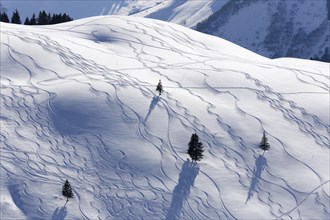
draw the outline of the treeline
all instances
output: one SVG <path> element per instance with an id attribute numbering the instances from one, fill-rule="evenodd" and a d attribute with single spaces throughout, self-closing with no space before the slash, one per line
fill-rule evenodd
<path id="1" fill-rule="evenodd" d="M 24 22 L 24 25 L 43 25 L 56 24 L 71 21 L 74 19 L 65 13 L 63 15 L 62 13 L 58 14 L 54 14 L 46 13 L 44 10 L 39 12 L 38 16 L 36 16 L 34 12 L 31 17 L 32 18 L 26 17 L 26 18 Z M 2 12 L 0 16 L 0 21 L 3 22 L 17 24 L 22 24 L 22 22 L 18 10 L 16 9 L 13 13 L 11 18 L 9 21 L 9 18 L 6 12 Z"/>

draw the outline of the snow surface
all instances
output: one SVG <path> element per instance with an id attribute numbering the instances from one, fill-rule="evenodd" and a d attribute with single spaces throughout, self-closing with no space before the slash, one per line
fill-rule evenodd
<path id="1" fill-rule="evenodd" d="M 157 4 L 157 5 L 141 11 L 132 15 L 134 16 L 150 18 L 166 21 L 173 23 L 182 25 L 186 27 L 193 28 L 200 22 L 206 19 L 211 15 L 218 10 L 228 2 L 228 0 L 223 0 L 219 1 L 215 0 L 205 0 L 201 1 L 189 0 L 164 0 L 161 4 Z M 146 4 L 146 1 L 139 1 L 145 4 Z M 108 14 L 114 14 L 113 12 Z M 124 12 L 123 8 L 121 11 Z"/>
<path id="2" fill-rule="evenodd" d="M 51 13 L 68 13 L 74 20 L 91 16 L 106 15 L 128 15 L 136 17 L 144 17 L 166 21 L 194 29 L 198 29 L 199 31 L 223 38 L 261 55 L 272 58 L 285 57 L 294 57 L 307 59 L 324 56 L 325 48 L 329 47 L 330 32 L 326 0 L 287 0 L 283 1 L 265 0 L 234 1 L 226 0 L 115 0 L 79 1 L 73 0 L 57 1 L 49 0 L 45 1 L 35 0 L 24 1 L 20 0 L 3 0 L 0 4 L 0 11 L 6 11 L 10 17 L 16 8 L 19 11 L 23 22 L 26 17 L 31 17 L 34 12 L 37 16 L 40 10 L 44 10 Z"/>
<path id="3" fill-rule="evenodd" d="M 26 26 L 1 23 L 1 134 L 1 182 L 0 219 L 7 219 L 329 219 L 330 198 L 329 149 L 329 64 L 314 61 L 294 59 L 267 59 L 222 39 L 203 34 L 177 25 L 145 18 L 112 16 L 98 16 L 52 26 Z M 195 163 L 189 161 L 186 152 L 191 135 L 195 131 L 204 145 L 205 155 L 201 162 Z M 61 188 L 67 178 L 72 185 L 75 197 L 64 206 L 66 200 L 61 194 Z M 271 145 L 270 150 L 265 153 L 258 148 L 264 131 Z M 159 97 L 155 89 L 160 78 L 166 91 Z"/>
<path id="4" fill-rule="evenodd" d="M 50 0 L 45 1 L 35 0 L 25 1 L 27 0 L 2 0 L 0 4 L 1 11 L 6 11 L 9 17 L 17 8 L 23 21 L 27 17 L 31 17 L 34 12 L 37 16 L 40 10 L 44 10 L 51 13 L 68 13 L 74 20 L 92 16 L 107 15 L 129 15 L 152 18 L 180 24 L 187 27 L 194 27 L 197 23 L 206 19 L 213 13 L 219 9 L 229 1 L 227 0 L 205 0 L 201 1 L 191 0 L 109 0 L 85 0 L 81 1 L 71 0 L 60 1 Z"/>
<path id="5" fill-rule="evenodd" d="M 288 1 L 260 0 L 252 0 L 248 1 L 229 1 L 205 21 L 197 29 L 202 32 L 223 38 L 264 56 L 272 58 L 285 57 L 293 57 L 309 59 L 312 57 L 322 57 L 325 51 L 325 48 L 329 47 L 330 30 L 329 32 L 330 23 L 327 10 L 327 0 L 292 0 Z"/>

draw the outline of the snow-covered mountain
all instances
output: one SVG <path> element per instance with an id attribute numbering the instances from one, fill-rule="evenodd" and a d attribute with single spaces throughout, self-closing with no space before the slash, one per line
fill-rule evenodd
<path id="1" fill-rule="evenodd" d="M 101 0 L 99 1 L 82 1 L 77 4 L 72 1 L 33 1 L 32 5 L 30 0 L 26 2 L 18 1 L 3 1 L 4 8 L 9 8 L 11 12 L 17 8 L 23 10 L 23 19 L 27 16 L 31 16 L 33 12 L 38 13 L 38 8 L 55 13 L 65 12 L 71 15 L 74 19 L 88 17 L 95 15 L 126 15 L 158 19 L 182 25 L 209 34 L 223 38 L 259 54 L 270 58 L 287 57 L 294 57 L 308 59 L 314 57 L 330 59 L 330 53 L 326 52 L 326 48 L 330 49 L 330 0 L 274 0 L 204 0 L 200 1 L 192 0 L 115 0 L 109 1 Z"/>
<path id="2" fill-rule="evenodd" d="M 233 42 L 267 57 L 289 57 L 308 58 L 316 56 L 322 57 L 330 43 L 330 30 L 329 32 L 330 22 L 329 16 L 330 10 L 330 3 L 325 0 L 312 1 L 308 0 L 272 1 L 250 0 L 248 1 L 230 1 L 206 20 L 197 25 L 197 30 L 227 39 Z"/>
<path id="3" fill-rule="evenodd" d="M 188 0 L 145 1 L 137 0 L 127 0 L 123 1 L 111 1 L 109 9 L 103 10 L 103 14 L 136 16 L 156 19 L 170 22 L 182 25 L 199 31 L 226 39 L 232 42 L 257 53 L 270 58 L 287 57 L 293 57 L 309 59 L 314 56 L 320 58 L 326 53 L 329 60 L 330 55 L 326 52 L 326 48 L 330 49 L 330 1 L 326 0 L 292 0 L 288 1 L 280 0 L 276 1 L 272 0 L 220 0 L 206 0 L 202 1 Z"/>
<path id="4" fill-rule="evenodd" d="M 49 26 L 27 26 L 1 23 L 1 62 L 0 127 L 1 150 L 0 219 L 330 219 L 329 135 L 329 65 L 321 62 L 296 59 L 268 59 L 222 39 L 208 35 L 174 24 L 146 18 L 113 16 L 100 16 Z M 197 133 L 204 146 L 204 157 L 201 162 L 194 163 L 187 159 L 187 145 L 193 133 Z M 66 200 L 60 193 L 66 179 L 70 181 L 75 196 L 64 206 Z M 267 135 L 271 148 L 264 153 L 259 147 L 263 131 Z M 166 91 L 159 97 L 155 90 L 160 78 Z"/>
<path id="5" fill-rule="evenodd" d="M 316 56 L 321 58 L 324 54 L 326 48 L 330 49 L 330 1 L 324 0 L 292 0 L 288 1 L 280 0 L 276 1 L 272 0 L 225 0 L 221 1 L 213 0 L 198 1 L 190 0 L 173 0 L 171 1 L 166 1 L 153 8 L 137 14 L 139 16 L 153 18 L 171 22 L 195 29 L 202 32 L 223 38 L 257 53 L 271 58 L 286 57 L 310 58 Z"/>

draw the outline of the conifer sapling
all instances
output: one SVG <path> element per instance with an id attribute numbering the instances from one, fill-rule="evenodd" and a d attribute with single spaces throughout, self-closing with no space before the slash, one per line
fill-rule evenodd
<path id="1" fill-rule="evenodd" d="M 193 161 L 200 161 L 203 157 L 204 156 L 203 153 L 204 152 L 202 143 L 200 141 L 199 143 L 199 138 L 197 134 L 195 133 L 193 134 L 192 134 L 190 142 L 189 141 L 188 146 L 189 146 L 187 152 Z"/>
<path id="2" fill-rule="evenodd" d="M 160 92 L 159 93 L 159 95 L 161 95 L 163 91 L 163 87 L 160 79 L 158 85 L 157 83 L 156 91 Z"/>
<path id="3" fill-rule="evenodd" d="M 270 149 L 270 144 L 268 142 L 268 137 L 267 139 L 266 135 L 264 131 L 260 146 L 260 148 L 264 150 L 265 151 Z"/>
<path id="4" fill-rule="evenodd" d="M 67 204 L 69 198 L 73 198 L 74 197 L 72 189 L 70 184 L 68 180 L 66 180 L 62 188 L 62 195 L 66 197 L 67 197 L 67 199 L 65 204 L 66 206 L 66 202 Z"/>

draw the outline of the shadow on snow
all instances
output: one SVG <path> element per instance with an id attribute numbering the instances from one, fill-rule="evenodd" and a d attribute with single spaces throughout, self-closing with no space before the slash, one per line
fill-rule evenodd
<path id="1" fill-rule="evenodd" d="M 182 166 L 182 168 L 179 177 L 178 183 L 175 187 L 173 191 L 173 195 L 171 204 L 166 216 L 166 220 L 172 220 L 179 216 L 183 205 L 184 200 L 189 196 L 191 186 L 193 186 L 195 179 L 198 174 L 199 170 L 199 166 L 196 162 L 192 162 L 187 159 Z"/>
<path id="2" fill-rule="evenodd" d="M 67 210 L 65 206 L 61 207 L 60 209 L 60 207 L 56 208 L 56 209 L 53 214 L 52 216 L 52 220 L 64 220 L 67 214 Z"/>
<path id="3" fill-rule="evenodd" d="M 255 192 L 258 186 L 258 183 L 261 176 L 262 172 L 265 168 L 267 166 L 267 162 L 266 158 L 262 155 L 258 155 L 260 156 L 256 159 L 255 166 L 253 171 L 253 175 L 250 186 L 248 193 L 248 196 L 246 202 L 247 203 L 249 199 L 253 196 L 254 190 Z"/>
<path id="4" fill-rule="evenodd" d="M 148 118 L 154 109 L 158 102 L 159 102 L 160 98 L 159 96 L 154 96 L 150 104 L 149 108 L 148 113 L 144 121 L 145 122 L 146 122 Z"/>
<path id="5" fill-rule="evenodd" d="M 85 132 L 101 133 L 107 131 L 114 134 L 118 133 L 120 129 L 117 128 L 122 125 L 122 111 L 119 104 L 110 103 L 106 103 L 104 100 L 95 98 L 92 96 L 83 99 L 74 97 L 57 98 L 51 101 L 48 108 L 50 112 L 49 120 L 52 128 L 58 133 L 64 136 L 67 135 L 79 135 Z"/>
<path id="6" fill-rule="evenodd" d="M 39 209 L 37 210 L 36 211 L 36 206 L 40 201 L 36 198 L 31 195 L 27 194 L 25 191 L 25 186 L 24 182 L 18 181 L 16 183 L 8 185 L 8 189 L 14 203 L 15 203 L 16 207 L 20 209 L 28 219 L 41 220 L 46 218 L 42 215 L 45 213 L 41 213 Z"/>

